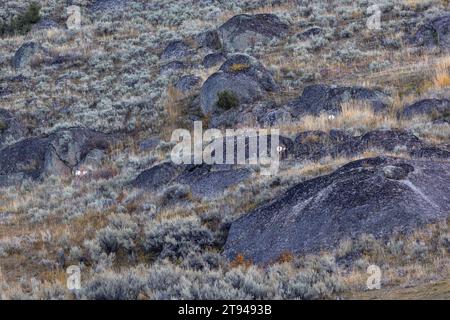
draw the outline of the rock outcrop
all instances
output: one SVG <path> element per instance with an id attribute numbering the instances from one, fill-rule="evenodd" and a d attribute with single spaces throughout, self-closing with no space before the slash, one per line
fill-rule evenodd
<path id="1" fill-rule="evenodd" d="M 0 185 L 8 185 L 19 181 L 25 178 L 39 179 L 49 175 L 69 175 L 81 165 L 85 159 L 91 155 L 94 150 L 106 151 L 109 147 L 111 143 L 111 139 L 105 134 L 87 129 L 83 128 L 71 128 L 69 129 L 61 129 L 47 136 L 22 140 L 12 145 L 7 146 L 0 150 Z"/>
<path id="2" fill-rule="evenodd" d="M 190 186 L 191 191 L 194 196 L 204 198 L 213 198 L 223 193 L 226 189 L 243 181 L 250 176 L 251 172 L 248 168 L 234 168 L 230 166 L 222 165 L 213 166 L 209 165 L 201 165 L 190 168 L 177 178 L 177 181 Z"/>
<path id="3" fill-rule="evenodd" d="M 385 157 L 376 157 L 351 162 L 330 174 L 297 184 L 283 195 L 243 216 L 232 223 L 223 253 L 232 260 L 239 253 L 256 263 L 267 263 L 276 259 L 282 254 L 288 252 L 298 254 L 333 248 L 342 240 L 348 238 L 355 238 L 363 234 L 372 234 L 378 238 L 386 237 L 396 232 L 406 232 L 425 224 L 447 218 L 450 210 L 450 161 L 410 160 Z"/>
<path id="4" fill-rule="evenodd" d="M 228 51 L 243 51 L 247 48 L 253 46 L 256 42 L 265 41 L 275 38 L 280 38 L 287 34 L 289 28 L 287 24 L 282 22 L 275 14 L 254 14 L 256 15 L 241 14 L 231 18 L 221 26 L 217 30 L 223 46 Z"/>
<path id="5" fill-rule="evenodd" d="M 433 118 L 444 118 L 450 116 L 450 99 L 425 99 L 416 102 L 412 104 L 405 107 L 402 112 L 402 116 L 409 118 L 422 115 L 427 115 Z"/>
<path id="6" fill-rule="evenodd" d="M 223 193 L 226 189 L 243 181 L 252 173 L 248 168 L 239 168 L 229 165 L 208 165 L 204 164 L 198 165 L 175 165 L 170 161 L 158 164 L 141 173 L 131 182 L 131 186 L 150 191 L 160 190 L 162 187 L 167 186 L 172 183 L 177 183 L 189 186 L 192 194 L 196 197 L 203 198 L 213 198 L 218 196 Z"/>
<path id="7" fill-rule="evenodd" d="M 341 110 L 341 104 L 348 101 L 360 101 L 369 104 L 375 112 L 383 111 L 387 106 L 389 102 L 389 98 L 388 95 L 379 90 L 361 87 L 350 87 L 332 86 L 321 84 L 306 86 L 301 96 L 289 104 L 292 114 L 296 117 L 309 114 L 314 115 L 318 115 L 322 113 L 333 114 L 338 114 Z"/>
<path id="8" fill-rule="evenodd" d="M 218 94 L 222 92 L 226 91 L 232 94 L 237 98 L 240 105 L 253 102 L 278 89 L 278 87 L 273 78 L 270 72 L 265 69 L 263 65 L 254 58 L 244 54 L 236 54 L 230 56 L 222 65 L 219 71 L 210 76 L 203 84 L 200 95 L 200 103 L 202 110 L 205 115 L 212 116 L 219 115 L 224 112 L 218 105 Z"/>
<path id="9" fill-rule="evenodd" d="M 318 160 L 327 156 L 336 157 L 341 156 L 352 157 L 367 151 L 394 152 L 402 152 L 407 154 L 412 157 L 419 158 L 423 157 L 428 158 L 450 158 L 450 152 L 426 143 L 422 141 L 409 131 L 397 129 L 389 130 L 380 129 L 368 132 L 360 136 L 351 136 L 340 130 L 331 130 L 330 132 L 316 131 L 307 131 L 299 133 L 294 139 L 292 148 L 290 148 L 288 157 L 298 160 Z"/>
<path id="10" fill-rule="evenodd" d="M 428 47 L 440 47 L 446 49 L 450 49 L 450 14 L 445 14 L 447 15 L 440 16 L 433 19 L 420 26 L 413 39 L 413 41 L 416 45 Z"/>
<path id="11" fill-rule="evenodd" d="M 149 191 L 153 191 L 175 180 L 177 176 L 181 173 L 185 166 L 177 166 L 172 161 L 167 161 L 156 165 L 140 173 L 130 184 L 134 187 L 144 189 Z"/>

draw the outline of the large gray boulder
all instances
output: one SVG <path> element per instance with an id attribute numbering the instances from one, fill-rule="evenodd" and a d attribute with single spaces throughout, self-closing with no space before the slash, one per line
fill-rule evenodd
<path id="1" fill-rule="evenodd" d="M 10 111 L 4 109 L 0 109 L 0 148 L 7 143 L 12 140 L 17 140 L 24 136 L 25 132 L 25 129 Z"/>
<path id="2" fill-rule="evenodd" d="M 219 71 L 210 76 L 204 83 L 201 89 L 200 98 L 200 102 L 201 108 L 204 114 L 209 116 L 223 112 L 217 105 L 219 92 L 228 91 L 236 96 L 240 104 L 244 104 L 251 103 L 267 95 L 268 92 L 276 91 L 278 87 L 273 78 L 270 72 L 265 69 L 263 65 L 254 58 L 244 54 L 234 54 L 229 57 L 222 65 Z"/>
<path id="3" fill-rule="evenodd" d="M 396 232 L 409 232 L 420 226 L 448 218 L 450 208 L 450 161 L 410 160 L 385 157 L 377 157 L 352 162 L 329 174 L 295 185 L 283 195 L 245 215 L 232 223 L 223 253 L 232 260 L 239 253 L 256 263 L 267 263 L 276 259 L 285 252 L 297 254 L 307 253 L 335 247 L 342 239 L 355 238 L 363 234 L 372 234 L 378 238 L 385 238 Z"/>
<path id="4" fill-rule="evenodd" d="M 26 139 L 5 147 L 0 150 L 0 185 L 7 185 L 19 182 L 23 179 L 28 178 L 35 180 L 51 175 L 63 176 L 72 174 L 94 150 L 99 150 L 106 151 L 109 147 L 111 143 L 111 139 L 105 134 L 87 129 L 83 128 L 71 128 L 67 129 L 61 129 L 47 136 Z"/>
<path id="5" fill-rule="evenodd" d="M 446 49 L 450 49 L 450 14 L 446 14 L 435 18 L 427 22 L 420 26 L 413 39 L 413 42 L 417 45 L 428 47 L 435 47 L 437 46 Z"/>
<path id="6" fill-rule="evenodd" d="M 42 48 L 37 42 L 31 41 L 23 44 L 16 52 L 12 60 L 12 64 L 15 69 L 20 69 L 25 67 L 30 66 L 31 63 L 33 59 L 38 53 L 42 51 Z"/>
<path id="7" fill-rule="evenodd" d="M 416 116 L 425 115 L 435 118 L 444 118 L 450 116 L 450 99 L 423 99 L 405 107 L 402 112 L 402 116 L 409 118 Z"/>
<path id="8" fill-rule="evenodd" d="M 163 187 L 175 183 L 186 185 L 190 187 L 191 192 L 195 197 L 204 198 L 213 198 L 218 196 L 223 193 L 226 189 L 239 183 L 246 179 L 252 172 L 246 168 L 239 168 L 228 165 L 208 165 L 204 164 L 198 165 L 175 165 L 172 161 L 167 161 L 156 165 L 141 173 L 131 182 L 131 186 L 150 191 L 154 191 L 159 190 Z"/>
<path id="9" fill-rule="evenodd" d="M 191 191 L 194 196 L 202 198 L 213 198 L 222 194 L 226 189 L 243 181 L 250 176 L 251 172 L 248 168 L 234 168 L 230 166 L 222 165 L 210 166 L 212 165 L 201 165 L 199 166 L 195 166 L 190 168 L 177 178 L 177 181 L 190 186 Z"/>
<path id="10" fill-rule="evenodd" d="M 282 22 L 275 14 L 257 14 L 253 15 L 241 14 L 231 18 L 221 26 L 217 30 L 223 46 L 226 51 L 243 51 L 247 48 L 253 46 L 256 42 L 267 41 L 274 38 L 280 38 L 286 35 L 289 28 L 287 24 Z"/>
<path id="11" fill-rule="evenodd" d="M 350 100 L 361 101 L 367 103 L 377 112 L 383 111 L 389 103 L 389 96 L 380 90 L 361 87 L 331 86 L 323 84 L 318 84 L 305 87 L 301 96 L 289 104 L 292 113 L 295 117 L 309 114 L 314 115 L 318 115 L 322 113 L 333 114 L 338 114 L 341 110 L 341 104 Z"/>
<path id="12" fill-rule="evenodd" d="M 175 180 L 177 176 L 181 173 L 185 166 L 177 166 L 172 161 L 167 161 L 156 165 L 140 173 L 131 183 L 132 186 L 138 188 L 150 191 L 154 191 L 171 182 Z"/>

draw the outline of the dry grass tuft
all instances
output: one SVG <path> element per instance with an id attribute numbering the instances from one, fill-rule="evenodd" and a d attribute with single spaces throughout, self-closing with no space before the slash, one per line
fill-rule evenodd
<path id="1" fill-rule="evenodd" d="M 372 130 L 378 128 L 387 128 L 399 126 L 397 119 L 393 115 L 385 114 L 375 113 L 370 105 L 366 103 L 357 101 L 350 101 L 342 104 L 342 112 L 335 116 L 327 114 L 321 114 L 318 116 L 309 115 L 304 117 L 298 122 L 282 128 L 283 132 L 285 130 L 289 133 L 303 131 L 310 131 L 314 130 L 329 131 L 332 129 L 348 129 L 355 128 L 364 131 Z"/>
<path id="2" fill-rule="evenodd" d="M 164 109 L 167 119 L 167 120 L 163 136 L 170 136 L 171 132 L 175 129 L 180 127 L 180 120 L 184 112 L 184 95 L 170 83 L 166 91 L 166 98 L 164 104 Z"/>
<path id="3" fill-rule="evenodd" d="M 235 73 L 244 71 L 250 68 L 251 67 L 247 64 L 239 63 L 235 63 L 231 65 L 230 70 Z"/>
<path id="4" fill-rule="evenodd" d="M 438 88 L 442 88 L 449 87 L 450 85 L 450 56 L 448 56 L 444 58 L 436 65 L 435 74 L 433 81 L 434 86 Z"/>

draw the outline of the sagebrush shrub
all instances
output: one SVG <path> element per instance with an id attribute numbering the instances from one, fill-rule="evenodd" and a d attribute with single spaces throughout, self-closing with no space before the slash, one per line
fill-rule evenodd
<path id="1" fill-rule="evenodd" d="M 15 17 L 11 19 L 9 23 L 4 23 L 0 25 L 0 36 L 12 35 L 16 34 L 20 34 L 22 35 L 28 33 L 31 29 L 33 24 L 39 22 L 40 18 L 40 14 L 41 6 L 36 2 L 32 2 L 29 6 L 26 11 L 22 14 L 20 14 Z"/>
<path id="2" fill-rule="evenodd" d="M 145 237 L 144 248 L 149 253 L 157 254 L 161 258 L 174 258 L 185 257 L 191 252 L 196 252 L 214 244 L 214 238 L 212 232 L 201 224 L 199 219 L 195 217 L 190 218 L 175 219 L 158 222 L 150 222 L 150 223 L 145 232 Z"/>
<path id="3" fill-rule="evenodd" d="M 225 90 L 226 91 L 219 92 L 217 95 L 218 99 L 217 102 L 217 106 L 221 108 L 226 110 L 236 108 L 239 104 L 239 100 L 237 96 L 232 92 Z"/>

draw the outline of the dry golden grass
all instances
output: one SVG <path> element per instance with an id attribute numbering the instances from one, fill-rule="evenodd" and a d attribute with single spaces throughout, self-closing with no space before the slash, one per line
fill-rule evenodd
<path id="1" fill-rule="evenodd" d="M 183 114 L 183 101 L 184 95 L 171 84 L 168 85 L 166 92 L 166 98 L 164 102 L 164 110 L 166 114 L 167 118 L 166 126 L 163 133 L 163 137 L 170 137 L 171 132 L 176 128 L 180 127 L 180 119 Z"/>
<path id="2" fill-rule="evenodd" d="M 442 58 L 442 60 L 438 62 L 435 68 L 435 75 L 433 81 L 434 86 L 438 88 L 445 88 L 450 86 L 450 56 L 449 56 Z"/>
<path id="3" fill-rule="evenodd" d="M 309 131 L 313 130 L 328 131 L 332 129 L 339 129 L 362 128 L 366 131 L 384 127 L 395 127 L 399 126 L 398 120 L 388 114 L 375 113 L 370 105 L 364 102 L 350 101 L 342 104 L 342 112 L 335 116 L 327 114 L 322 114 L 318 116 L 309 115 L 302 117 L 300 121 L 280 128 L 283 132 L 287 132 L 288 134 L 303 131 Z"/>
<path id="4" fill-rule="evenodd" d="M 231 65 L 230 70 L 233 72 L 239 72 L 244 71 L 250 68 L 250 66 L 246 64 L 240 63 L 235 63 Z"/>

